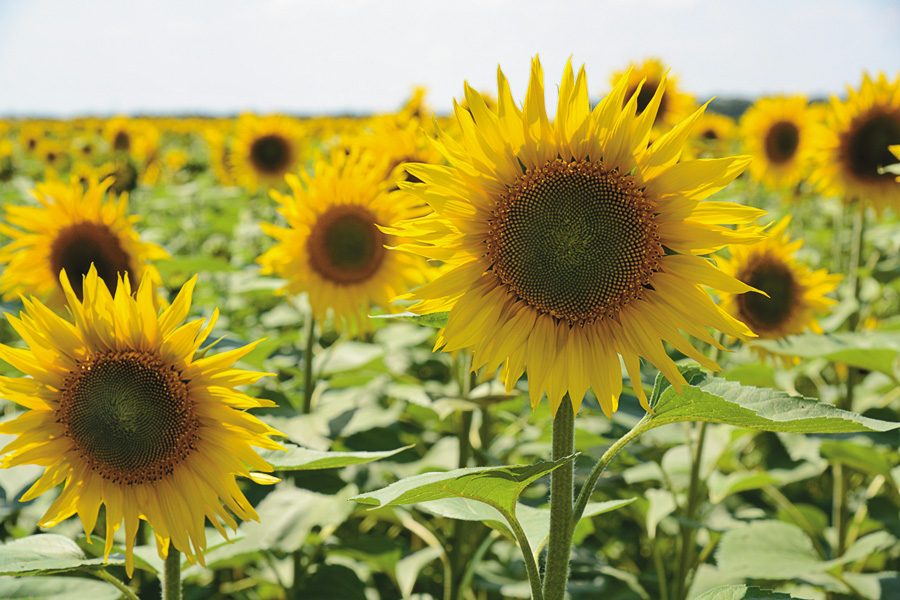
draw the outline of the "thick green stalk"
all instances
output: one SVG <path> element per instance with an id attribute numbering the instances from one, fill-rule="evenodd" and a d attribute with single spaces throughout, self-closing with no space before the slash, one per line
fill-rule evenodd
<path id="1" fill-rule="evenodd" d="M 181 569 L 181 553 L 170 544 L 164 566 L 163 587 L 163 600 L 181 600 L 182 596 Z"/>
<path id="2" fill-rule="evenodd" d="M 303 414 L 308 414 L 311 412 L 314 387 L 313 366 L 312 368 L 315 338 L 315 322 L 313 315 L 309 315 L 309 320 L 307 328 L 307 341 L 304 356 L 304 393 Z"/>
<path id="3" fill-rule="evenodd" d="M 544 599 L 549 600 L 564 600 L 569 572 L 569 563 L 574 527 L 572 523 L 574 491 L 574 462 L 569 462 L 557 468 L 551 473 L 550 498 L 550 530 L 543 585 Z M 574 415 L 571 400 L 567 393 L 563 398 L 554 418 L 552 433 L 552 460 L 558 460 L 574 454 Z"/>

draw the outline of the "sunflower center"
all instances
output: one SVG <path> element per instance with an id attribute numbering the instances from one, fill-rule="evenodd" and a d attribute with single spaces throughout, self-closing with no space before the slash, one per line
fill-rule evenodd
<path id="1" fill-rule="evenodd" d="M 113 182 L 109 189 L 118 194 L 125 192 L 131 192 L 137 187 L 138 175 L 137 167 L 129 160 L 124 160 L 116 163 L 109 175 L 113 177 Z"/>
<path id="2" fill-rule="evenodd" d="M 128 273 L 133 282 L 129 255 L 122 247 L 120 239 L 106 225 L 92 222 L 82 222 L 60 230 L 51 246 L 50 259 L 54 277 L 58 277 L 61 270 L 65 269 L 70 284 L 79 299 L 83 299 L 83 276 L 89 272 L 92 263 L 95 267 L 99 277 L 104 281 L 111 293 L 115 292 L 119 273 Z"/>
<path id="3" fill-rule="evenodd" d="M 896 176 L 890 173 L 879 174 L 879 168 L 896 162 L 896 158 L 888 151 L 888 146 L 900 143 L 900 114 L 890 114 L 883 113 L 873 116 L 866 116 L 858 126 L 852 127 L 844 144 L 848 166 L 854 175 L 863 179 L 892 179 Z"/>
<path id="4" fill-rule="evenodd" d="M 500 198 L 487 240 L 488 254 L 497 277 L 522 300 L 540 312 L 575 324 L 613 317 L 632 300 L 640 297 L 658 268 L 663 251 L 654 221 L 653 204 L 635 184 L 633 177 L 608 170 L 601 163 L 555 159 L 539 169 L 529 170 Z"/>
<path id="5" fill-rule="evenodd" d="M 348 285 L 360 283 L 369 279 L 379 268 L 385 256 L 385 236 L 376 226 L 376 216 L 367 209 L 358 205 L 338 205 L 332 207 L 319 216 L 307 240 L 307 251 L 311 268 L 323 278 L 337 284 Z"/>
<path id="6" fill-rule="evenodd" d="M 192 451 L 199 424 L 185 383 L 174 368 L 166 365 L 155 354 L 133 351 L 100 353 L 79 364 L 78 369 L 67 378 L 56 414 L 90 468 L 106 479 L 119 484 L 140 484 L 155 481 L 170 474 Z"/>
<path id="7" fill-rule="evenodd" d="M 769 298 L 755 292 L 747 292 L 738 296 L 738 303 L 742 319 L 758 334 L 778 328 L 788 320 L 794 310 L 799 293 L 798 286 L 790 268 L 779 260 L 768 257 L 751 264 L 737 279 L 767 293 Z"/>
<path id="8" fill-rule="evenodd" d="M 291 158 L 291 153 L 288 141 L 280 135 L 272 134 L 259 137 L 250 146 L 250 157 L 253 164 L 259 171 L 269 174 L 279 174 L 288 169 Z"/>
<path id="9" fill-rule="evenodd" d="M 776 164 L 784 163 L 790 161 L 794 156 L 798 148 L 800 139 L 799 130 L 795 123 L 787 121 L 779 121 L 771 126 L 766 135 L 764 143 L 766 156 L 771 163 Z"/>
<path id="10" fill-rule="evenodd" d="M 123 131 L 118 131 L 114 137 L 113 146 L 116 151 L 128 151 L 130 147 L 130 137 L 127 133 Z"/>

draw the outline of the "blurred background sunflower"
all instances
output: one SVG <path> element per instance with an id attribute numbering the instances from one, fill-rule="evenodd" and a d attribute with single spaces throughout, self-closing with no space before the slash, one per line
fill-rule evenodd
<path id="1" fill-rule="evenodd" d="M 101 280 L 113 291 L 120 274 L 142 279 L 146 272 L 154 285 L 161 284 L 161 278 L 152 261 L 168 258 L 168 253 L 157 244 L 143 241 L 134 227 L 141 217 L 127 214 L 128 194 L 118 195 L 108 190 L 114 181 L 108 178 L 101 182 L 92 179 L 84 185 L 76 181 L 37 183 L 33 195 L 40 206 L 8 205 L 0 231 L 12 239 L 0 252 L 0 261 L 5 267 L 0 277 L 0 291 L 5 299 L 13 299 L 21 295 L 35 296 L 57 307 L 63 305 L 64 297 L 59 281 L 60 273 L 64 269 L 78 298 L 82 297 L 82 279 L 94 264 Z"/>
<path id="2" fill-rule="evenodd" d="M 773 190 L 788 191 L 797 186 L 806 174 L 811 130 L 813 126 L 812 114 L 807 110 L 807 99 L 801 96 L 760 98 L 742 115 L 740 123 L 743 150 L 754 157 L 750 167 L 750 176 Z"/>
<path id="3" fill-rule="evenodd" d="M 882 168 L 894 162 L 889 146 L 900 143 L 900 72 L 896 73 L 893 82 L 882 72 L 873 79 L 868 73 L 864 75 L 859 89 L 848 87 L 848 97 L 844 101 L 832 96 L 831 110 L 825 123 L 816 129 L 813 142 L 814 160 L 813 178 L 823 193 L 840 197 L 846 202 L 858 201 L 873 206 L 879 214 L 887 207 L 900 209 L 900 190 L 890 173 L 885 173 Z"/>

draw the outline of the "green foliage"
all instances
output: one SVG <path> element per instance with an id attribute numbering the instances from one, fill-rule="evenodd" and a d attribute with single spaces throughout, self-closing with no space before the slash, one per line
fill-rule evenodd
<path id="1" fill-rule="evenodd" d="M 649 403 L 653 412 L 649 426 L 657 427 L 665 424 L 692 421 L 719 423 L 768 431 L 796 433 L 817 433 L 882 432 L 897 429 L 900 424 L 871 419 L 808 398 L 792 396 L 776 390 L 747 386 L 706 375 L 694 366 L 684 369 L 689 385 L 683 386 L 680 393 L 659 376 Z"/>
<path id="2" fill-rule="evenodd" d="M 103 558 L 88 558 L 74 541 L 64 536 L 53 534 L 39 534 L 10 541 L 0 546 L 0 575 L 48 575 L 76 570 L 102 568 L 105 564 Z M 124 560 L 120 557 L 110 557 L 110 564 L 123 564 Z"/>
<path id="3" fill-rule="evenodd" d="M 383 489 L 356 496 L 351 500 L 376 507 L 396 506 L 447 498 L 463 498 L 482 502 L 506 514 L 515 515 L 516 501 L 524 489 L 531 483 L 561 466 L 574 460 L 574 455 L 554 461 L 539 462 L 533 465 L 458 469 L 443 473 L 428 473 L 400 480 Z"/>
<path id="4" fill-rule="evenodd" d="M 745 585 L 731 585 L 716 588 L 705 593 L 694 600 L 789 600 L 793 599 L 800 600 L 798 597 L 787 594 L 765 590 L 754 587 L 749 587 Z"/>

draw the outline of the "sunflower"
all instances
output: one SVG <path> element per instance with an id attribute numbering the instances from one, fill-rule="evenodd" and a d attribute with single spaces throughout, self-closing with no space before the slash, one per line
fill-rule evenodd
<path id="1" fill-rule="evenodd" d="M 900 163 L 896 162 L 888 166 L 887 171 L 891 173 L 897 174 L 897 181 L 900 182 Z M 889 149 L 899 162 L 900 160 L 900 145 L 894 145 L 889 147 Z"/>
<path id="2" fill-rule="evenodd" d="M 236 184 L 230 171 L 230 163 L 231 153 L 225 133 L 220 128 L 214 127 L 209 127 L 203 130 L 203 136 L 207 143 L 208 147 L 210 165 L 219 183 L 224 186 L 230 186 Z"/>
<path id="3" fill-rule="evenodd" d="M 230 157 L 232 174 L 237 183 L 254 192 L 260 186 L 277 186 L 283 184 L 285 175 L 294 170 L 301 161 L 301 150 L 300 141 L 303 135 L 302 127 L 294 120 L 284 117 L 273 116 L 261 118 L 246 114 L 239 121 L 236 128 L 236 136 Z"/>
<path id="4" fill-rule="evenodd" d="M 402 181 L 416 181 L 413 177 L 405 171 L 405 165 L 414 162 L 433 164 L 443 164 L 443 159 L 439 152 L 428 141 L 429 137 L 423 134 L 421 124 L 413 120 L 402 123 L 392 115 L 373 120 L 370 126 L 371 133 L 349 139 L 347 149 L 357 144 L 375 156 L 386 159 L 386 171 L 385 176 L 395 183 Z"/>
<path id="5" fill-rule="evenodd" d="M 261 471 L 273 470 L 251 447 L 280 449 L 268 436 L 280 434 L 243 410 L 275 403 L 254 399 L 233 388 L 256 381 L 265 374 L 229 368 L 257 344 L 198 359 L 194 356 L 216 322 L 217 311 L 205 326 L 202 318 L 182 325 L 188 314 L 195 277 L 184 286 L 172 304 L 160 314 L 154 309 L 152 280 L 145 274 L 134 296 L 127 275 L 120 276 L 114 297 L 93 267 L 83 280 L 84 299 L 77 295 L 65 273 L 60 279 L 74 323 L 58 316 L 36 299 L 24 300 L 24 312 L 6 318 L 30 347 L 22 350 L 0 344 L 0 358 L 29 376 L 22 378 L 0 377 L 0 395 L 30 410 L 0 426 L 0 432 L 18 437 L 2 449 L 2 468 L 33 463 L 47 469 L 21 499 L 26 502 L 65 481 L 61 492 L 39 523 L 48 528 L 77 513 L 88 536 L 93 532 L 101 503 L 106 507 L 105 559 L 110 553 L 114 535 L 124 520 L 127 574 L 133 573 L 133 547 L 140 518 L 154 528 L 160 557 L 166 557 L 170 540 L 186 556 L 203 564 L 206 545 L 204 526 L 206 518 L 227 538 L 223 523 L 236 530 L 236 519 L 259 519 L 236 484 L 235 474 L 263 483 L 276 481 L 273 477 L 249 472 L 248 466 Z"/>
<path id="6" fill-rule="evenodd" d="M 760 339 L 780 339 L 789 335 L 798 334 L 808 329 L 816 333 L 823 333 L 815 314 L 825 314 L 836 301 L 825 296 L 836 288 L 843 276 L 828 273 L 826 269 L 814 270 L 796 260 L 795 255 L 803 243 L 802 238 L 791 242 L 787 230 L 791 219 L 789 215 L 772 227 L 767 238 L 755 244 L 731 248 L 731 259 L 721 260 L 723 271 L 758 290 L 766 293 L 768 297 L 756 291 L 721 294 L 723 306 L 731 315 L 747 324 Z"/>
<path id="7" fill-rule="evenodd" d="M 802 96 L 760 98 L 742 116 L 740 124 L 745 151 L 754 157 L 749 173 L 754 179 L 775 190 L 787 190 L 797 185 L 806 174 L 810 133 L 813 122 L 813 113 L 808 110 L 806 98 Z"/>
<path id="8" fill-rule="evenodd" d="M 623 106 L 633 96 L 637 93 L 637 115 L 642 114 L 656 94 L 658 88 L 665 81 L 665 91 L 656 110 L 656 118 L 652 126 L 660 130 L 670 129 L 683 118 L 691 114 L 696 109 L 694 98 L 689 94 L 684 93 L 679 90 L 676 78 L 667 75 L 667 70 L 662 61 L 656 58 L 645 59 L 641 64 L 632 66 L 628 70 L 615 72 L 610 80 L 613 85 L 617 85 L 622 76 L 628 75 L 627 91 L 623 97 Z"/>
<path id="9" fill-rule="evenodd" d="M 703 151 L 707 151 L 716 155 L 721 154 L 730 147 L 736 136 L 736 128 L 734 119 L 724 114 L 712 113 L 704 113 L 697 125 L 693 136 L 696 144 L 700 146 Z"/>
<path id="10" fill-rule="evenodd" d="M 292 194 L 270 193 L 280 206 L 278 212 L 287 219 L 288 229 L 261 222 L 263 230 L 279 242 L 258 259 L 264 273 L 274 273 L 289 281 L 283 290 L 293 294 L 307 291 L 314 316 L 323 321 L 329 309 L 333 310 L 335 328 L 339 329 L 345 320 L 353 330 L 370 328 L 366 316 L 370 306 L 387 307 L 392 298 L 425 280 L 426 264 L 421 258 L 407 254 L 387 251 L 386 246 L 394 246 L 402 240 L 381 231 L 379 227 L 420 215 L 423 211 L 416 199 L 401 191 L 387 192 L 391 184 L 383 179 L 384 165 L 374 162 L 371 156 L 354 150 L 348 155 L 338 149 L 331 153 L 330 163 L 323 157 L 318 158 L 313 176 L 301 171 L 302 181 L 292 174 L 286 178 Z"/>
<path id="11" fill-rule="evenodd" d="M 169 253 L 156 244 L 142 241 L 133 227 L 140 217 L 126 215 L 128 196 L 124 194 L 117 198 L 115 194 L 106 192 L 113 180 L 107 179 L 100 183 L 93 179 L 84 187 L 74 179 L 69 183 L 56 182 L 38 183 L 33 194 L 41 206 L 7 206 L 5 223 L 0 224 L 0 231 L 12 238 L 11 242 L 0 250 L 0 264 L 6 265 L 0 277 L 0 291 L 6 301 L 22 295 L 33 295 L 49 301 L 54 307 L 64 304 L 64 288 L 58 284 L 60 271 L 65 269 L 69 276 L 69 283 L 80 299 L 82 295 L 82 278 L 93 264 L 110 291 L 114 291 L 118 274 L 127 273 L 135 280 L 142 279 L 146 272 L 153 283 L 161 283 L 159 273 L 149 261 L 167 258 Z"/>
<path id="12" fill-rule="evenodd" d="M 463 141 L 457 142 L 440 130 L 436 145 L 452 166 L 412 165 L 407 168 L 424 183 L 400 185 L 432 207 L 435 213 L 397 224 L 391 231 L 414 239 L 400 248 L 449 263 L 449 272 L 405 296 L 419 302 L 410 309 L 423 314 L 450 310 L 449 321 L 437 342 L 446 352 L 468 347 L 474 351 L 473 367 L 492 371 L 505 362 L 502 376 L 509 391 L 527 368 L 532 406 L 547 392 L 554 416 L 564 395 L 569 392 L 576 413 L 589 386 L 607 415 L 616 410 L 621 389 L 620 354 L 643 406 L 648 404 L 640 383 L 639 356 L 647 357 L 678 389 L 684 380 L 662 346 L 663 339 L 710 369 L 719 368 L 684 339 L 679 329 L 717 346 L 706 325 L 738 337 L 753 336 L 751 331 L 716 306 L 701 285 L 737 292 L 753 289 L 721 272 L 700 256 L 732 243 L 750 243 L 763 238 L 758 228 L 729 228 L 721 225 L 750 222 L 764 211 L 723 202 L 698 202 L 729 184 L 749 163 L 748 156 L 679 162 L 682 149 L 703 108 L 648 146 L 650 131 L 667 85 L 663 76 L 641 115 L 635 116 L 641 87 L 626 100 L 631 79 L 627 73 L 591 112 L 583 67 L 575 79 L 570 62 L 563 73 L 555 122 L 546 115 L 542 68 L 535 57 L 523 110 L 515 105 L 504 73 L 498 70 L 499 108 L 491 112 L 476 91 L 465 86 L 469 111 L 455 106 Z"/>
<path id="13" fill-rule="evenodd" d="M 825 125 L 818 128 L 813 142 L 815 163 L 813 178 L 823 193 L 842 197 L 849 202 L 856 200 L 872 205 L 879 215 L 887 205 L 897 210 L 900 205 L 900 186 L 896 185 L 893 175 L 882 171 L 882 167 L 895 162 L 888 146 L 900 143 L 900 75 L 890 83 L 882 72 L 875 81 L 865 74 L 859 91 L 848 87 L 848 99 L 844 102 L 832 97 L 832 110 Z"/>
<path id="14" fill-rule="evenodd" d="M 0 139 L 0 182 L 6 182 L 11 180 L 15 172 L 15 167 L 13 163 L 13 144 L 8 140 Z"/>

